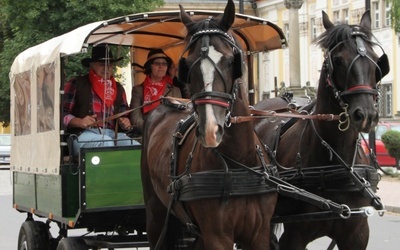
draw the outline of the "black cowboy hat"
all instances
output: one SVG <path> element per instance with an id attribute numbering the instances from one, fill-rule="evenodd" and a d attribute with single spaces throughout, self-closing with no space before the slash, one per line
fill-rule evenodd
<path id="1" fill-rule="evenodd" d="M 146 63 L 144 65 L 145 72 L 147 75 L 150 71 L 150 65 L 154 60 L 158 58 L 162 58 L 166 59 L 167 63 L 168 63 L 168 67 L 170 67 L 172 63 L 172 59 L 168 56 L 166 55 L 162 49 L 151 49 L 148 54 Z"/>
<path id="2" fill-rule="evenodd" d="M 89 65 L 91 62 L 102 61 L 108 61 L 111 63 L 117 62 L 123 59 L 123 57 L 118 58 L 114 59 L 112 53 L 109 47 L 104 44 L 102 44 L 92 48 L 92 54 L 91 58 L 85 58 L 81 60 L 82 65 L 85 67 L 89 67 Z"/>

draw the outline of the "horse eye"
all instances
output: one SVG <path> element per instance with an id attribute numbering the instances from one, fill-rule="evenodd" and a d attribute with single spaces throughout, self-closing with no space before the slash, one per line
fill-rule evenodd
<path id="1" fill-rule="evenodd" d="M 232 58 L 227 58 L 227 65 L 230 67 L 235 64 L 235 60 L 232 56 Z"/>
<path id="2" fill-rule="evenodd" d="M 333 57 L 332 63 L 333 61 L 334 66 L 338 66 L 343 65 L 343 61 L 341 57 L 337 56 Z"/>

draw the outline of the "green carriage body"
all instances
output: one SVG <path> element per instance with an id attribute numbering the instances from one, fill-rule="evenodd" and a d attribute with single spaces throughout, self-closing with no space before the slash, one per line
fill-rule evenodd
<path id="1" fill-rule="evenodd" d="M 69 231 L 77 229 L 85 229 L 84 233 L 91 232 L 106 234 L 110 232 L 118 232 L 108 237 L 103 235 L 100 239 L 97 235 L 84 237 L 86 245 L 91 246 L 116 248 L 137 247 L 149 246 L 145 233 L 146 219 L 140 171 L 140 164 L 141 146 L 126 146 L 122 147 L 111 147 L 82 149 L 80 162 L 60 165 L 61 175 L 46 175 L 33 173 L 13 172 L 13 200 L 14 208 L 21 212 L 28 212 L 27 221 L 31 221 L 32 214 L 58 224 L 62 237 L 67 237 Z M 53 249 L 59 242 L 55 241 Z M 41 231 L 42 235 L 49 232 Z"/>
<path id="2" fill-rule="evenodd" d="M 105 228 L 104 223 L 113 227 L 121 221 L 129 225 L 137 224 L 140 229 L 144 231 L 144 203 L 140 173 L 140 146 L 122 147 L 87 148 L 82 150 L 80 164 L 73 163 L 61 165 L 61 175 L 47 175 L 31 173 L 13 172 L 13 203 L 16 209 L 21 211 L 32 212 L 37 215 L 55 220 L 65 224 L 72 228 L 94 228 L 98 227 Z M 136 216 L 141 222 L 130 221 Z M 107 216 L 111 210 L 115 214 L 111 217 Z M 114 219 L 116 222 L 106 222 Z"/>

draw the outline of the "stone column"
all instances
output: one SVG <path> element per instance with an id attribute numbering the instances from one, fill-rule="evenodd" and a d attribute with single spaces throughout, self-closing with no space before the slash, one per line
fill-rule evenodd
<path id="1" fill-rule="evenodd" d="M 285 7 L 289 9 L 289 50 L 290 84 L 289 82 L 290 87 L 295 89 L 301 87 L 300 80 L 301 82 L 300 71 L 300 56 L 299 33 L 299 24 L 298 11 L 301 7 L 304 1 L 305 0 L 284 0 Z"/>

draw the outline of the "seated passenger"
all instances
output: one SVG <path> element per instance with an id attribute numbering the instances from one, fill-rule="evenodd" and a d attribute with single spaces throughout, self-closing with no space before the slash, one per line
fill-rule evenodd
<path id="1" fill-rule="evenodd" d="M 115 120 L 106 120 L 106 118 L 127 110 L 128 106 L 124 89 L 120 83 L 116 82 L 113 76 L 113 64 L 123 58 L 114 59 L 107 45 L 99 45 L 92 48 L 92 54 L 91 58 L 84 58 L 81 62 L 84 67 L 89 67 L 88 75 L 75 77 L 67 82 L 64 88 L 64 101 L 63 105 L 64 115 L 63 122 L 67 132 L 78 136 L 78 140 L 73 140 L 73 145 L 74 155 L 78 155 L 80 147 L 92 147 L 111 146 L 116 145 L 120 146 L 127 145 L 138 145 L 139 143 L 133 140 L 124 133 L 118 131 L 119 130 L 125 131 L 130 129 L 131 125 L 128 114 Z M 114 142 L 113 139 L 122 139 Z M 114 127 L 118 125 L 118 130 Z"/>
<path id="2" fill-rule="evenodd" d="M 135 86 L 132 89 L 132 95 L 131 97 L 130 108 L 134 109 L 131 113 L 130 119 L 132 126 L 136 133 L 141 134 L 143 133 L 143 127 L 144 121 L 147 115 L 160 104 L 159 98 L 162 96 L 168 96 L 180 98 L 190 98 L 190 93 L 187 84 L 181 82 L 175 77 L 176 69 L 171 58 L 166 55 L 161 49 L 153 49 L 148 54 L 147 60 L 144 66 L 144 71 L 146 77 L 143 83 Z"/>

